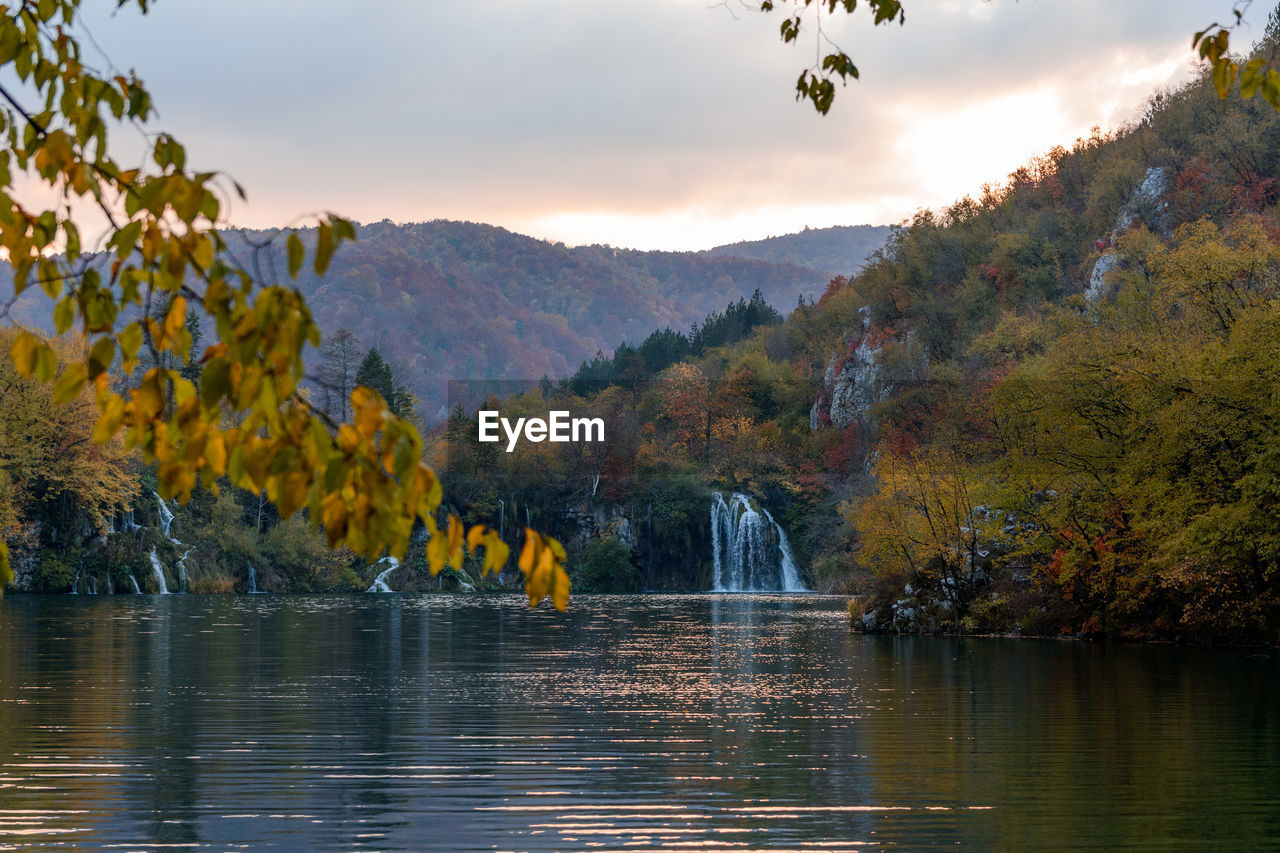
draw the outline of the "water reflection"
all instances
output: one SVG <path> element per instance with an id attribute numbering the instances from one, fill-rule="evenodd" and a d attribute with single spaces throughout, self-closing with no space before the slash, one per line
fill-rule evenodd
<path id="1" fill-rule="evenodd" d="M 12 596 L 0 604 L 0 849 L 46 847 L 529 850 L 853 850 L 868 846 L 1078 849 L 1252 848 L 1280 834 L 1280 665 L 1248 651 L 1105 646 L 1033 641 L 868 638 L 848 633 L 842 600 L 803 596 L 576 597 L 569 615 L 528 611 L 522 599 L 409 596 L 261 597 Z"/>

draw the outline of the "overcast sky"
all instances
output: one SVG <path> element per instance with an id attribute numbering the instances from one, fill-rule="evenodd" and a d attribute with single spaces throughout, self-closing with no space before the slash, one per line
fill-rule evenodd
<path id="1" fill-rule="evenodd" d="M 311 211 L 328 209 L 359 220 L 472 219 L 571 244 L 599 242 L 628 247 L 688 249 L 830 225 L 898 222 L 925 206 L 942 206 L 1003 177 L 1031 156 L 1133 118 L 1151 92 L 1190 74 L 1192 33 L 1231 12 L 1227 0 L 906 0 L 907 25 L 872 28 L 864 8 L 831 22 L 827 33 L 859 63 L 863 79 L 841 90 L 827 118 L 793 100 L 794 79 L 815 54 L 811 37 L 788 47 L 777 38 L 780 18 L 706 0 L 368 0 L 358 3 L 323 0 L 159 0 L 145 17 L 133 9 L 90 16 L 92 35 L 119 68 L 134 68 L 153 90 L 162 127 L 187 143 L 191 165 L 228 171 L 250 194 L 231 214 L 236 224 L 270 227 Z M 1239 46 L 1261 35 L 1270 0 L 1256 0 Z"/>

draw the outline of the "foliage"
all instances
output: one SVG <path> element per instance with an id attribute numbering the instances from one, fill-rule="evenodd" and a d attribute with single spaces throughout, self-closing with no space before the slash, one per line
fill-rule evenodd
<path id="1" fill-rule="evenodd" d="M 835 97 L 834 81 L 838 79 L 842 84 L 850 78 L 858 79 L 859 71 L 849 55 L 836 47 L 812 66 L 802 70 L 796 84 L 797 100 L 808 99 L 820 114 L 828 113 Z M 774 0 L 762 0 L 759 7 L 762 12 L 784 10 L 785 17 L 780 26 L 781 37 L 785 43 L 798 42 L 806 18 L 812 18 L 820 44 L 829 43 L 822 34 L 823 14 L 834 14 L 838 9 L 852 15 L 858 5 L 857 0 L 782 0 L 775 5 Z M 875 25 L 896 22 L 900 24 L 906 22 L 901 0 L 865 0 L 865 5 Z"/>
<path id="2" fill-rule="evenodd" d="M 858 5 L 857 0 L 761 0 L 758 8 L 762 12 L 782 11 L 784 18 L 779 27 L 783 43 L 798 42 L 807 22 L 811 22 L 819 57 L 814 64 L 802 70 L 795 85 L 797 100 L 808 100 L 820 114 L 827 115 L 834 101 L 837 81 L 844 85 L 849 78 L 858 79 L 859 71 L 851 57 L 824 34 L 824 18 L 839 12 L 853 15 Z M 1240 97 L 1247 99 L 1260 95 L 1269 106 L 1280 111 L 1280 71 L 1275 55 L 1276 36 L 1280 31 L 1276 13 L 1272 12 L 1267 29 L 1268 53 L 1257 52 L 1241 66 L 1240 58 L 1230 52 L 1230 34 L 1243 23 L 1243 16 L 1254 0 L 1236 0 L 1231 9 L 1232 21 L 1227 24 L 1213 23 L 1192 35 L 1192 48 L 1206 65 L 1215 90 L 1220 98 L 1226 98 L 1238 81 Z M 905 22 L 905 14 L 901 0 L 864 0 L 874 25 Z"/>
<path id="3" fill-rule="evenodd" d="M 32 546 L 51 541 L 74 542 L 83 528 L 101 533 L 111 529 L 110 518 L 127 506 L 138 491 L 119 436 L 97 444 L 92 440 L 98 413 L 93 392 L 81 387 L 75 395 L 55 405 L 56 386 L 20 375 L 9 360 L 0 358 L 0 537 Z M 54 376 L 63 377 L 89 352 L 82 337 L 70 336 L 41 343 L 54 358 Z M 24 332 L 0 328 L 0 349 L 8 350 Z"/>
<path id="4" fill-rule="evenodd" d="M 503 411 L 526 414 L 558 408 L 607 413 L 619 445 L 599 452 L 543 446 L 473 458 L 448 474 L 459 495 L 475 494 L 480 470 L 496 490 L 475 505 L 478 519 L 511 504 L 568 508 L 556 531 L 585 552 L 603 511 L 629 520 L 632 565 L 646 566 L 656 554 L 667 587 L 706 588 L 706 500 L 714 489 L 748 490 L 782 513 L 810 577 L 822 589 L 861 593 L 875 624 L 892 628 L 882 605 L 908 598 L 925 627 L 1260 641 L 1280 632 L 1280 449 L 1276 397 L 1280 290 L 1280 114 L 1255 100 L 1220 100 L 1207 76 L 1153 98 L 1140 122 L 1112 135 L 1094 134 L 1018 168 L 1005 184 L 903 223 L 857 276 L 834 278 L 817 303 L 799 305 L 781 324 L 762 323 L 720 345 L 702 347 L 670 330 L 585 365 L 573 382 L 502 402 Z M 837 390 L 856 414 L 835 425 L 829 411 Z M 1207 133 L 1198 118 L 1211 109 L 1220 121 Z M 457 434 L 475 429 L 460 410 Z"/>
<path id="5" fill-rule="evenodd" d="M 832 274 L 853 275 L 867 258 L 884 243 L 891 230 L 888 226 L 855 225 L 823 228 L 807 228 L 794 234 L 724 245 L 703 251 L 708 255 L 748 258 L 779 264 L 789 264 L 823 271 Z"/>
<path id="6" fill-rule="evenodd" d="M 354 381 L 357 386 L 363 386 L 378 392 L 386 401 L 391 412 L 395 417 L 407 418 L 411 413 L 413 408 L 411 395 L 407 388 L 395 381 L 391 365 L 383 358 L 376 346 L 367 352 L 355 374 Z"/>
<path id="7" fill-rule="evenodd" d="M 637 592 L 641 587 L 640 577 L 630 560 L 630 549 L 616 537 L 611 536 L 590 541 L 580 567 L 574 574 L 577 581 L 577 588 L 585 592 Z"/>
<path id="8" fill-rule="evenodd" d="M 417 522 L 436 535 L 441 489 L 433 471 L 421 461 L 422 443 L 416 427 L 392 414 L 381 395 L 360 386 L 351 393 L 351 421 L 337 426 L 318 412 L 301 389 L 304 346 L 320 346 L 320 331 L 300 290 L 280 282 L 260 279 L 230 251 L 218 226 L 224 206 L 216 172 L 188 170 L 185 147 L 166 133 L 153 137 L 149 161 L 136 169 L 123 169 L 112 156 L 108 137 L 122 121 L 145 127 L 153 111 L 150 94 L 136 77 L 103 75 L 85 62 L 76 32 L 79 0 L 19 4 L 0 16 L 0 66 L 15 75 L 21 87 L 0 92 L 15 110 L 4 123 L 5 143 L 0 158 L 0 243 L 14 271 L 15 297 L 37 283 L 56 304 L 52 316 L 59 335 L 76 328 L 87 341 L 83 357 L 60 368 L 54 347 L 31 332 L 19 330 L 8 349 L 18 374 L 52 384 L 55 404 L 75 400 L 88 388 L 97 404 L 93 441 L 106 445 L 123 432 L 125 446 L 156 466 L 161 494 L 188 501 L 198 483 L 213 489 L 220 477 L 272 500 L 286 519 L 302 508 L 324 528 L 330 547 L 345 546 L 371 559 L 386 551 L 402 557 Z M 308 258 L 316 276 L 324 276 L 340 243 L 356 238 L 354 224 L 328 214 L 305 236 L 295 230 L 268 235 L 259 248 L 282 239 L 289 279 L 296 279 Z M 85 256 L 81 240 L 84 204 L 97 208 L 108 227 L 104 257 Z M 432 537 L 431 568 L 436 572 L 464 548 L 451 517 L 448 531 Z M 216 342 L 195 354 L 187 309 L 198 304 L 212 321 Z M 534 574 L 552 572 L 563 552 L 554 541 L 529 538 Z M 56 202 L 49 209 L 29 208 L 17 198 L 17 187 L 29 177 L 50 190 Z M 126 376 L 152 363 L 127 389 L 113 388 L 109 372 L 118 357 Z M 167 365 L 201 363 L 199 383 Z M 530 576 L 530 591 L 550 590 L 550 585 Z M 21 105 L 24 98 L 42 105 L 33 111 Z"/>

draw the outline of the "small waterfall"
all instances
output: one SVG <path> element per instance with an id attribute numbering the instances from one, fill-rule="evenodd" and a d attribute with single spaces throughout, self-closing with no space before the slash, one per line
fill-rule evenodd
<path id="1" fill-rule="evenodd" d="M 366 591 L 371 593 L 378 592 L 389 593 L 393 591 L 386 582 L 386 578 L 389 574 L 400 566 L 399 561 L 390 555 L 379 560 L 373 565 L 388 564 L 388 568 L 382 571 L 375 579 L 370 587 Z"/>
<path id="2" fill-rule="evenodd" d="M 97 595 L 97 589 L 96 578 L 91 576 L 85 579 L 90 595 Z"/>
<path id="3" fill-rule="evenodd" d="M 73 580 L 72 587 L 69 594 L 74 595 L 78 594 L 78 585 L 80 580 L 80 576 L 81 570 L 77 568 L 77 572 Z"/>
<path id="4" fill-rule="evenodd" d="M 177 562 L 176 565 L 178 571 L 179 593 L 187 593 L 187 577 L 185 567 L 185 561 L 188 557 L 193 549 L 188 548 Z"/>
<path id="5" fill-rule="evenodd" d="M 248 579 L 248 594 L 260 594 L 261 592 L 258 587 L 256 571 L 251 563 L 247 563 Z"/>
<path id="6" fill-rule="evenodd" d="M 137 580 L 134 574 L 130 571 L 129 577 L 133 590 L 134 594 L 142 594 Z"/>
<path id="7" fill-rule="evenodd" d="M 170 531 L 175 515 L 158 493 L 153 492 L 158 502 L 159 510 L 159 517 L 161 528 L 163 535 L 173 543 L 181 545 L 182 543 L 172 537 Z"/>
<path id="8" fill-rule="evenodd" d="M 153 492 L 158 503 L 159 519 L 162 533 L 166 539 L 175 545 L 185 547 L 185 544 L 171 535 L 171 526 L 176 516 L 158 492 Z M 175 563 L 175 570 L 178 583 L 178 593 L 187 593 L 188 584 L 185 567 L 185 562 L 193 549 L 189 547 Z M 159 562 L 153 547 L 152 554 L 152 564 L 156 567 L 157 577 L 160 582 L 161 593 L 168 594 L 168 590 L 164 583 L 163 572 L 159 567 Z"/>
<path id="9" fill-rule="evenodd" d="M 748 495 L 733 493 L 727 501 L 722 493 L 716 493 L 713 498 L 710 515 L 713 550 L 713 590 L 730 592 L 775 590 L 797 592 L 805 590 L 786 533 L 766 509 L 755 510 Z"/>
<path id="10" fill-rule="evenodd" d="M 782 590 L 787 591 L 804 591 L 805 587 L 801 581 L 795 558 L 785 531 L 774 519 L 767 509 L 762 506 L 762 511 L 774 529 L 778 540 L 778 544 L 782 557 L 781 565 L 782 577 Z"/>
<path id="11" fill-rule="evenodd" d="M 159 590 L 159 594 L 167 594 L 169 593 L 165 579 L 164 572 L 158 557 L 154 545 L 149 555 L 157 585 Z"/>

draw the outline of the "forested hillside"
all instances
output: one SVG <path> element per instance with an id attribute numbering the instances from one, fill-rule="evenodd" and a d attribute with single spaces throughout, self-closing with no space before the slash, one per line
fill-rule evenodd
<path id="1" fill-rule="evenodd" d="M 527 237 L 494 226 L 447 221 L 399 225 L 384 221 L 359 227 L 359 239 L 336 254 L 323 280 L 307 266 L 297 282 L 322 328 L 330 335 L 345 327 L 363 350 L 376 346 L 393 363 L 419 401 L 428 422 L 443 417 L 447 382 L 452 379 L 529 379 L 566 377 L 584 360 L 627 340 L 638 341 L 663 326 L 684 330 L 727 303 L 759 291 L 774 308 L 789 309 L 803 296 L 811 299 L 821 292 L 827 278 L 813 269 L 758 260 L 691 253 L 645 252 L 598 246 L 572 248 Z M 47 326 L 50 308 L 40 290 L 32 288 L 11 309 L 16 320 L 32 327 Z M 252 262 L 268 276 L 283 277 L 286 265 L 279 242 Z M 253 258 L 252 246 L 270 235 L 253 231 L 229 235 L 237 257 Z"/>
<path id="2" fill-rule="evenodd" d="M 851 275 L 859 270 L 867 259 L 883 245 L 892 232 L 889 226 L 856 225 L 813 229 L 807 228 L 802 232 L 756 240 L 739 242 L 716 247 L 705 251 L 706 255 L 750 258 L 774 263 L 791 264 L 827 272 L 833 275 Z"/>
<path id="3" fill-rule="evenodd" d="M 988 631 L 1275 642 L 1280 635 L 1280 193 L 1280 115 L 1262 101 L 1217 97 L 1207 79 L 1155 96 L 1133 126 L 1057 149 L 1013 172 L 1005 184 L 902 224 L 856 275 L 825 280 L 819 298 L 797 300 L 814 280 L 806 270 L 732 258 L 550 245 L 494 228 L 457 223 L 366 226 L 360 242 L 339 251 L 325 280 L 302 274 L 301 289 L 331 332 L 315 373 L 373 386 L 401 415 L 453 376 L 548 378 L 495 405 L 512 418 L 562 409 L 607 423 L 608 440 L 600 443 L 525 443 L 512 452 L 477 442 L 474 412 L 458 407 L 434 433 L 427 453 L 445 480 L 446 508 L 518 542 L 526 525 L 562 539 L 576 590 L 707 589 L 713 586 L 715 492 L 730 493 L 757 522 L 767 515 L 778 541 L 787 529 L 808 586 L 853 595 L 857 624 L 871 630 Z M 355 590 L 372 582 L 373 569 L 347 552 L 331 552 L 303 514 L 278 519 L 264 494 L 200 486 L 178 516 L 155 496 L 156 476 L 113 445 L 91 445 L 92 422 L 73 407 L 51 425 L 47 386 L 7 373 L 0 408 L 0 523 L 19 549 L 19 585 L 43 590 L 189 583 L 191 589 Z M 401 590 L 423 583 L 421 548 L 395 579 Z M 449 570 L 452 585 L 480 584 L 478 565 Z M 83 344 L 66 340 L 53 357 L 74 361 Z M 201 364 L 181 368 L 198 381 Z"/>
<path id="4" fill-rule="evenodd" d="M 665 325 L 682 330 L 729 302 L 760 291 L 774 307 L 793 307 L 802 294 L 811 298 L 821 291 L 826 279 L 814 270 L 747 259 L 705 256 L 692 253 L 644 252 L 597 246 L 571 248 L 519 235 L 498 227 L 462 222 L 438 221 L 403 225 L 384 222 L 361 226 L 358 241 L 337 254 L 323 280 L 304 272 L 298 283 L 323 328 L 331 333 L 342 327 L 350 330 L 364 347 L 375 346 L 399 364 L 429 421 L 443 416 L 447 380 L 562 378 L 599 351 L 610 351 L 623 341 L 638 341 Z"/>
<path id="5" fill-rule="evenodd" d="M 519 414 L 564 407 L 605 417 L 617 437 L 604 448 L 529 446 L 510 455 L 454 454 L 454 493 L 481 519 L 514 501 L 577 547 L 593 588 L 659 586 L 707 589 L 711 583 L 707 512 L 714 489 L 754 494 L 790 527 L 810 584 L 856 595 L 857 624 L 875 630 L 949 630 L 1276 641 L 1280 627 L 1280 172 L 1280 117 L 1261 100 L 1219 99 L 1204 79 L 1156 97 L 1133 126 L 1057 149 L 1015 171 L 1003 186 L 914 218 L 853 279 L 835 278 L 817 304 L 798 307 L 782 324 L 766 322 L 743 340 L 710 348 L 654 339 L 652 351 L 688 352 L 672 364 L 645 354 L 584 367 L 604 390 L 568 383 L 507 402 Z M 460 412 L 453 433 L 468 434 Z M 1263 52 L 1277 43 L 1274 22 Z"/>

